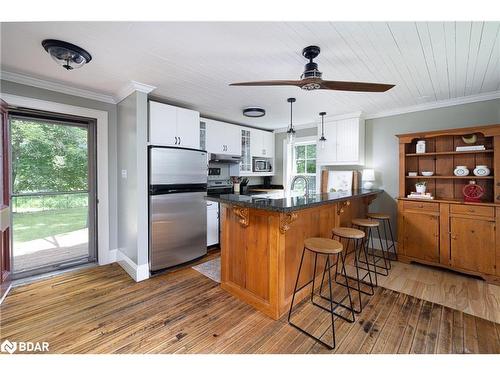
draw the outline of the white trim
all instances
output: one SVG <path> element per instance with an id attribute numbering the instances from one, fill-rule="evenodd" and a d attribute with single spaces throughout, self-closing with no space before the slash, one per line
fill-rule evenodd
<path id="1" fill-rule="evenodd" d="M 154 90 L 156 89 L 156 87 L 138 82 L 134 81 L 130 81 L 126 86 L 119 90 L 115 97 L 116 101 L 116 104 L 120 102 L 131 94 L 136 91 L 142 92 L 148 94 Z"/>
<path id="2" fill-rule="evenodd" d="M 72 87 L 65 84 L 48 81 L 22 74 L 15 73 L 4 71 L 0 71 L 0 78 L 3 80 L 17 83 L 66 94 L 85 98 L 108 103 L 116 104 L 115 98 L 111 95 L 104 94 L 88 90 Z"/>
<path id="3" fill-rule="evenodd" d="M 467 96 L 431 102 L 400 108 L 365 115 L 364 119 L 372 119 L 386 117 L 408 113 L 453 106 L 477 102 L 493 100 L 500 98 L 500 90 L 487 93 Z"/>
<path id="4" fill-rule="evenodd" d="M 117 261 L 120 266 L 137 282 L 145 280 L 149 278 L 149 264 L 138 265 L 119 249 L 117 251 Z"/>
<path id="5" fill-rule="evenodd" d="M 99 201 L 97 213 L 97 231 L 98 241 L 97 248 L 99 265 L 109 264 L 114 261 L 110 253 L 109 236 L 109 219 L 108 156 L 108 112 L 58 103 L 31 98 L 1 93 L 1 98 L 10 105 L 52 112 L 68 114 L 92 118 L 97 120 L 97 188 L 97 197 Z"/>

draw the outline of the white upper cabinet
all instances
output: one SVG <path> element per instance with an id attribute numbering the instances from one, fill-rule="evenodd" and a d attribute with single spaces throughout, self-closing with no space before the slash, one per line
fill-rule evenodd
<path id="1" fill-rule="evenodd" d="M 200 145 L 200 118 L 198 112 L 157 102 L 149 101 L 149 142 L 153 145 L 167 145 L 198 149 Z"/>
<path id="2" fill-rule="evenodd" d="M 210 153 L 233 155 L 241 155 L 241 127 L 231 124 L 208 119 L 203 120 L 206 124 L 206 150 Z"/>
<path id="3" fill-rule="evenodd" d="M 325 136 L 327 140 L 324 149 L 318 148 L 318 154 L 317 163 L 321 165 L 364 165 L 364 143 L 365 127 L 364 120 L 359 117 L 353 117 L 351 118 L 345 118 L 337 120 L 325 122 L 324 130 Z M 318 134 L 321 134 L 321 124 L 318 127 Z"/>
<path id="4" fill-rule="evenodd" d="M 274 133 L 255 129 L 251 129 L 251 140 L 250 144 L 251 148 L 251 153 L 252 157 L 259 157 L 274 158 Z"/>

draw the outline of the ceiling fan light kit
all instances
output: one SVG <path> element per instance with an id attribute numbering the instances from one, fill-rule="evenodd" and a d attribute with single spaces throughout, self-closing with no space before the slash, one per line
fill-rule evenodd
<path id="1" fill-rule="evenodd" d="M 365 92 L 384 92 L 395 86 L 391 84 L 370 83 L 362 82 L 334 81 L 327 81 L 322 79 L 322 72 L 319 71 L 318 64 L 313 61 L 320 53 L 320 47 L 316 46 L 308 46 L 303 49 L 302 54 L 310 62 L 306 63 L 304 71 L 300 77 L 300 80 L 280 80 L 260 81 L 233 83 L 229 85 L 236 86 L 296 86 L 308 91 L 321 89 L 326 90 L 352 91 Z"/>
<path id="2" fill-rule="evenodd" d="M 43 47 L 56 62 L 57 63 L 67 70 L 71 70 L 79 68 L 88 63 L 92 60 L 91 55 L 85 50 L 71 43 L 53 39 L 46 39 L 41 42 Z"/>

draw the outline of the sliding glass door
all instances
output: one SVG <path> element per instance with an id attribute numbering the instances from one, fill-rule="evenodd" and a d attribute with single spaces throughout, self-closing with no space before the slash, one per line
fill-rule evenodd
<path id="1" fill-rule="evenodd" d="M 95 121 L 83 119 L 60 118 L 53 116 L 25 113 L 14 113 L 10 117 L 12 167 L 11 172 L 12 182 L 11 187 L 13 270 L 14 277 L 29 276 L 96 260 L 95 216 L 96 211 L 95 160 Z"/>

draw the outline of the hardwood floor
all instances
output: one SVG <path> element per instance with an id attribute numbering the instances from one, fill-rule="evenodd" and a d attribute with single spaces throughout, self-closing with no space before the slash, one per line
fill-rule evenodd
<path id="1" fill-rule="evenodd" d="M 380 278 L 380 285 L 386 288 L 404 293 L 430 302 L 437 303 L 485 319 L 500 323 L 500 286 L 487 283 L 483 280 L 451 271 L 423 265 L 393 262 L 393 266 L 388 277 Z"/>
<path id="2" fill-rule="evenodd" d="M 140 283 L 133 282 L 119 265 L 114 264 L 106 266 L 76 271 L 15 288 L 0 307 L 0 340 L 25 341 L 49 341 L 51 353 L 332 353 L 287 324 L 285 319 L 274 321 L 223 291 L 218 284 L 189 268 L 158 276 Z M 334 353 L 500 353 L 500 325 L 447 307 L 384 288 L 378 288 L 375 296 L 363 300 L 368 304 L 353 324 L 336 319 L 337 348 Z M 295 322 L 305 325 L 311 333 L 324 334 L 323 339 L 330 340 L 329 315 L 307 303 L 299 306 L 294 317 Z"/>

